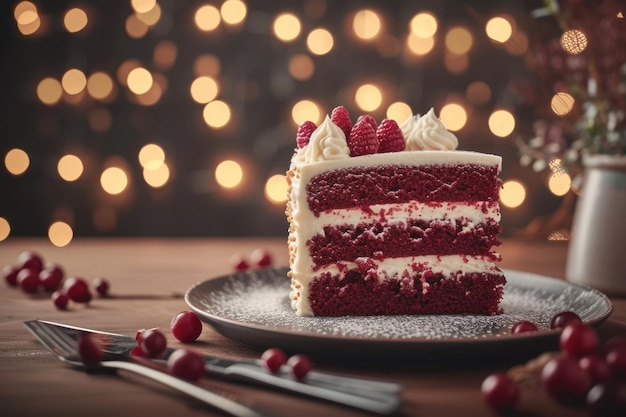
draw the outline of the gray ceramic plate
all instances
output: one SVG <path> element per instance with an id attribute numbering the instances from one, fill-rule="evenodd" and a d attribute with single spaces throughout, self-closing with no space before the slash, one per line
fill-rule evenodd
<path id="1" fill-rule="evenodd" d="M 290 288 L 286 268 L 243 272 L 216 278 L 197 284 L 187 291 L 185 298 L 189 306 L 204 321 L 228 338 L 256 349 L 279 347 L 291 352 L 303 352 L 321 358 L 364 357 L 383 354 L 390 358 L 411 358 L 415 361 L 423 362 L 456 354 L 466 358 L 487 358 L 492 355 L 529 354 L 557 347 L 558 331 L 550 329 L 550 319 L 558 312 L 568 310 L 575 311 L 587 324 L 598 325 L 612 313 L 612 304 L 606 296 L 598 291 L 559 280 L 529 273 L 509 270 L 505 271 L 507 282 L 501 304 L 505 314 L 495 316 L 459 315 L 349 317 L 297 317 L 291 309 L 288 298 Z M 515 335 L 510 334 L 511 325 L 521 320 L 529 320 L 538 325 L 540 331 Z"/>

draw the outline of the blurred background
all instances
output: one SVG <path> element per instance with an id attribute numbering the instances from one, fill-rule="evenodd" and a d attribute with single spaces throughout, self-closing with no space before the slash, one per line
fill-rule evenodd
<path id="1" fill-rule="evenodd" d="M 566 128 L 553 129 L 543 118 L 578 120 L 584 105 L 563 80 L 587 81 L 587 43 L 596 39 L 583 26 L 568 32 L 554 16 L 567 11 L 555 1 L 494 1 L 182 0 L 31 1 L 3 1 L 1 5 L 0 184 L 0 240 L 13 236 L 46 236 L 59 247 L 79 236 L 286 236 L 284 175 L 294 149 L 297 126 L 307 119 L 318 123 L 339 104 L 346 107 L 354 119 L 363 114 L 403 121 L 412 113 L 426 113 L 431 106 L 460 141 L 459 148 L 503 155 L 502 223 L 505 236 L 566 240 L 576 195 L 577 172 L 563 169 L 561 160 L 574 142 Z M 626 60 L 610 39 L 623 42 L 625 5 L 620 1 L 597 1 L 591 7 L 603 13 L 593 25 L 609 19 L 602 38 L 614 59 L 609 68 L 619 70 Z M 580 0 L 567 2 L 581 16 L 589 3 Z"/>

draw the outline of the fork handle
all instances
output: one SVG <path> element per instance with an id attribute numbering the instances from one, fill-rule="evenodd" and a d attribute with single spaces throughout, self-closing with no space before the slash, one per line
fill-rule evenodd
<path id="1" fill-rule="evenodd" d="M 193 397 L 215 408 L 223 411 L 235 417 L 267 417 L 235 401 L 229 399 L 207 389 L 165 373 L 136 363 L 121 361 L 102 361 L 100 367 L 126 370 L 138 374 Z"/>

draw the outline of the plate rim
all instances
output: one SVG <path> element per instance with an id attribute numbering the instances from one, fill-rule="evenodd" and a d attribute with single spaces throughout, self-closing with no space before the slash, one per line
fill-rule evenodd
<path id="1" fill-rule="evenodd" d="M 202 286 L 219 281 L 226 281 L 234 276 L 256 274 L 263 269 L 252 270 L 230 273 L 200 281 L 191 286 L 185 293 L 184 299 L 188 306 L 205 322 L 222 334 L 221 328 L 225 325 L 242 329 L 271 334 L 275 336 L 286 336 L 301 339 L 336 341 L 374 345 L 386 345 L 390 343 L 401 345 L 412 345 L 416 344 L 432 346 L 441 345 L 475 344 L 480 345 L 487 343 L 503 343 L 515 341 L 534 339 L 542 339 L 548 337 L 555 337 L 560 333 L 560 329 L 541 329 L 537 331 L 518 334 L 503 334 L 487 335 L 483 337 L 467 337 L 453 338 L 449 337 L 437 338 L 392 338 L 370 337 L 330 334 L 320 334 L 305 330 L 296 332 L 292 329 L 264 325 L 240 321 L 215 314 L 200 308 L 190 301 L 192 293 Z M 573 287 L 592 292 L 607 304 L 607 308 L 597 317 L 586 321 L 584 323 L 595 327 L 610 317 L 614 307 L 612 302 L 607 295 L 594 288 L 566 281 L 566 280 L 536 273 L 509 269 L 502 269 L 505 275 L 512 273 L 534 279 L 548 282 L 557 283 L 566 287 Z M 290 267 L 270 267 L 263 270 L 267 271 L 285 271 L 285 281 L 289 281 L 286 273 Z"/>

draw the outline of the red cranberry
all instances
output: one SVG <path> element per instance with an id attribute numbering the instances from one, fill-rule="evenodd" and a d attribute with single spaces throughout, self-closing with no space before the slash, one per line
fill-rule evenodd
<path id="1" fill-rule="evenodd" d="M 564 328 L 566 325 L 576 323 L 583 324 L 582 319 L 575 313 L 571 311 L 564 311 L 556 314 L 551 320 L 550 327 L 551 329 Z"/>
<path id="2" fill-rule="evenodd" d="M 272 263 L 272 256 L 267 250 L 258 248 L 260 249 L 256 249 L 251 253 L 250 258 L 251 263 L 258 268 L 262 268 L 270 266 Z"/>
<path id="3" fill-rule="evenodd" d="M 524 333 L 529 332 L 533 332 L 538 330 L 537 326 L 533 323 L 529 321 L 525 320 L 523 320 L 514 324 L 511 329 L 511 333 L 514 334 Z"/>
<path id="4" fill-rule="evenodd" d="M 588 375 L 580 366 L 576 359 L 566 355 L 561 354 L 547 362 L 542 369 L 541 378 L 544 386 L 549 394 L 558 401 L 565 404 L 574 404 L 585 396 L 590 385 L 590 381 Z"/>
<path id="5" fill-rule="evenodd" d="M 184 311 L 177 314 L 171 321 L 170 326 L 172 333 L 176 339 L 184 343 L 193 342 L 199 337 L 202 331 L 202 323 L 198 317 L 191 311 Z"/>
<path id="6" fill-rule="evenodd" d="M 43 261 L 41 256 L 35 252 L 29 251 L 23 251 L 18 257 L 18 265 L 22 268 L 29 268 L 34 270 L 38 272 L 42 269 L 43 265 Z"/>
<path id="7" fill-rule="evenodd" d="M 249 264 L 241 254 L 233 254 L 230 259 L 230 263 L 232 267 L 235 271 L 243 271 L 248 269 L 249 268 Z"/>
<path id="8" fill-rule="evenodd" d="M 87 283 L 83 278 L 75 277 L 70 277 L 64 282 L 63 289 L 71 300 L 78 303 L 88 303 L 92 298 L 91 292 L 89 291 L 89 287 Z"/>
<path id="9" fill-rule="evenodd" d="M 519 388 L 516 382 L 505 374 L 492 374 L 483 381 L 481 388 L 482 399 L 491 407 L 497 410 L 501 410 L 513 408 L 516 404 L 519 398 Z"/>
<path id="10" fill-rule="evenodd" d="M 287 366 L 290 368 L 293 375 L 296 379 L 301 380 L 305 378 L 308 373 L 312 368 L 312 363 L 309 358 L 305 355 L 299 354 L 290 357 L 287 362 Z"/>
<path id="11" fill-rule="evenodd" d="M 100 277 L 93 279 L 93 286 L 98 294 L 103 297 L 109 296 L 108 295 L 108 294 L 110 286 L 109 282 L 105 279 Z"/>
<path id="12" fill-rule="evenodd" d="M 18 286 L 17 277 L 17 275 L 21 268 L 18 267 L 13 265 L 6 265 L 3 269 L 3 275 L 6 283 L 10 286 Z"/>
<path id="13" fill-rule="evenodd" d="M 46 267 L 39 272 L 39 279 L 43 288 L 47 291 L 50 292 L 56 291 L 60 286 L 63 278 L 63 273 L 61 269 L 57 267 Z"/>
<path id="14" fill-rule="evenodd" d="M 22 268 L 17 275 L 17 282 L 24 292 L 31 293 L 37 292 L 40 282 L 38 272 L 33 269 L 27 268 Z"/>
<path id="15" fill-rule="evenodd" d="M 562 350 L 573 357 L 580 358 L 584 356 L 596 355 L 599 343 L 598 337 L 594 329 L 584 324 L 575 324 L 568 324 L 561 332 L 559 343 Z"/>
<path id="16" fill-rule="evenodd" d="M 606 362 L 611 371 L 611 374 L 617 377 L 622 377 L 626 376 L 626 345 L 622 345 L 614 347 L 608 351 L 605 357 Z"/>
<path id="17" fill-rule="evenodd" d="M 158 330 L 158 328 L 154 327 L 156 328 L 147 329 L 143 328 L 136 331 L 135 338 L 136 342 L 139 344 L 144 333 L 148 330 Z"/>
<path id="18" fill-rule="evenodd" d="M 98 341 L 90 335 L 86 334 L 79 339 L 77 348 L 79 357 L 84 364 L 90 366 L 95 366 L 99 364 L 102 359 L 104 352 L 102 347 Z"/>
<path id="19" fill-rule="evenodd" d="M 588 374 L 591 380 L 592 384 L 601 383 L 610 379 L 611 373 L 610 369 L 608 365 L 601 357 L 597 356 L 585 356 L 580 359 L 579 362 L 580 367 Z"/>
<path id="20" fill-rule="evenodd" d="M 141 357 L 145 357 L 146 355 L 139 345 L 137 345 L 133 347 L 129 353 L 129 355 L 134 356 Z"/>
<path id="21" fill-rule="evenodd" d="M 261 359 L 266 369 L 273 373 L 277 373 L 280 369 L 282 365 L 286 364 L 286 356 L 282 350 L 278 348 L 270 348 L 263 352 Z"/>
<path id="22" fill-rule="evenodd" d="M 593 417 L 621 417 L 626 415 L 626 384 L 618 384 L 598 384 L 592 387 L 589 391 L 586 398 L 587 407 Z"/>
<path id="23" fill-rule="evenodd" d="M 56 307 L 60 310 L 64 310 L 66 309 L 69 302 L 69 298 L 64 292 L 60 291 L 56 291 L 52 293 L 51 298 Z"/>
<path id="24" fill-rule="evenodd" d="M 167 363 L 167 368 L 169 373 L 180 378 L 192 381 L 196 381 L 204 375 L 204 360 L 200 354 L 186 349 L 178 349 L 169 356 Z"/>
<path id="25" fill-rule="evenodd" d="M 147 330 L 141 334 L 140 338 L 139 345 L 145 354 L 150 357 L 156 357 L 162 354 L 166 349 L 167 345 L 167 341 L 165 337 L 161 331 L 155 328 Z"/>

